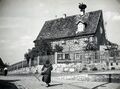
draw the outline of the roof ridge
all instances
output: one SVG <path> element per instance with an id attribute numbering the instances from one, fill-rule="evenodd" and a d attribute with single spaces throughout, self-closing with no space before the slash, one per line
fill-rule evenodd
<path id="1" fill-rule="evenodd" d="M 99 14 L 99 19 L 97 23 L 96 28 L 97 30 L 97 26 L 98 26 L 101 14 Z M 101 11 L 102 14 L 102 10 L 98 10 Z"/>
<path id="2" fill-rule="evenodd" d="M 61 19 L 66 19 L 62 17 L 59 17 L 61 18 L 57 18 L 44 21 L 46 22 L 53 21 Z M 85 15 L 89 13 L 100 12 L 98 11 L 102 12 L 102 10 L 96 10 L 94 11 L 86 12 Z M 79 14 L 73 14 L 75 15 L 66 16 L 66 18 L 70 18 L 71 17 L 81 15 Z"/>

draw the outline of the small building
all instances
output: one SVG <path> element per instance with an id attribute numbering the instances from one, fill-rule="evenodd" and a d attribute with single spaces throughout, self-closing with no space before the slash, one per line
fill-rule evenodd
<path id="1" fill-rule="evenodd" d="M 111 70 L 120 69 L 120 50 L 116 50 L 115 52 L 114 50 L 115 55 L 110 55 L 109 58 L 109 69 Z"/>
<path id="2" fill-rule="evenodd" d="M 4 72 L 4 70 L 5 66 L 1 58 L 0 59 L 0 74 L 3 74 Z"/>

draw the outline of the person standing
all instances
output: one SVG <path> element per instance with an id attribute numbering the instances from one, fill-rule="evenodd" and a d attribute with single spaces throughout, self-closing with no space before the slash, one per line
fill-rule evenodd
<path id="1" fill-rule="evenodd" d="M 6 66 L 4 69 L 4 76 L 7 76 L 8 71 Z"/>
<path id="2" fill-rule="evenodd" d="M 49 83 L 51 82 L 51 72 L 53 68 L 51 63 L 50 65 L 50 61 L 48 60 L 47 59 L 44 65 L 43 64 L 41 75 L 44 75 L 42 77 L 42 81 L 46 83 L 47 85 L 48 88 L 50 85 Z"/>

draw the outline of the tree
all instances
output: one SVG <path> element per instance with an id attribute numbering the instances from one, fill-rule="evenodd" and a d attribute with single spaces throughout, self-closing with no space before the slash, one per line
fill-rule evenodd
<path id="1" fill-rule="evenodd" d="M 117 51 L 118 49 L 118 44 L 113 43 L 107 40 L 107 47 L 106 51 L 107 49 L 111 58 L 112 56 L 114 60 L 112 61 L 116 62 L 116 57 L 119 55 Z"/>
<path id="2" fill-rule="evenodd" d="M 86 46 L 84 48 L 85 51 L 96 51 L 97 49 L 97 45 L 95 41 L 90 41 L 89 38 L 86 42 L 85 40 Z"/>
<path id="3" fill-rule="evenodd" d="M 34 47 L 30 50 L 28 50 L 28 52 L 24 54 L 24 56 L 27 61 L 27 63 L 29 63 L 29 59 L 34 60 L 34 58 L 38 56 L 49 55 L 53 53 L 53 52 L 52 48 L 51 43 L 46 40 L 42 39 L 40 39 L 35 46 L 36 47 Z"/>
<path id="4" fill-rule="evenodd" d="M 2 58 L 0 58 L 0 66 L 2 66 L 3 68 L 4 64 Z"/>
<path id="5" fill-rule="evenodd" d="M 86 47 L 86 50 L 90 51 L 89 50 L 93 51 L 97 50 L 97 45 L 93 42 L 89 42 Z"/>
<path id="6" fill-rule="evenodd" d="M 49 55 L 53 53 L 52 47 L 50 42 L 46 40 L 42 39 L 40 39 L 38 43 L 37 41 L 37 45 L 35 46 L 36 50 L 38 53 L 38 55 Z"/>
<path id="7" fill-rule="evenodd" d="M 29 53 L 25 53 L 24 56 L 27 61 L 28 64 L 29 62 L 30 57 Z"/>
<path id="8" fill-rule="evenodd" d="M 56 44 L 55 46 L 55 50 L 53 51 L 58 52 L 62 52 L 63 48 L 63 47 Z"/>
<path id="9" fill-rule="evenodd" d="M 37 48 L 33 47 L 31 51 L 29 53 L 31 59 L 33 60 L 35 59 L 33 58 L 38 56 L 38 52 Z"/>
<path id="10" fill-rule="evenodd" d="M 27 63 L 29 63 L 29 59 L 34 60 L 34 58 L 38 56 L 38 52 L 36 48 L 34 46 L 32 49 L 28 49 L 28 52 L 24 54 L 24 56 L 27 61 Z"/>

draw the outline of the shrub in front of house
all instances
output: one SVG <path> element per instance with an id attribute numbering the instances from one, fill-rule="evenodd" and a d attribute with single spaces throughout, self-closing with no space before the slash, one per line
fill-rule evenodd
<path id="1" fill-rule="evenodd" d="M 95 67 L 90 70 L 95 71 L 99 70 Z"/>
<path id="2" fill-rule="evenodd" d="M 111 67 L 111 70 L 115 70 L 115 67 Z"/>
<path id="3" fill-rule="evenodd" d="M 85 66 L 84 68 L 83 66 L 82 71 L 87 71 L 88 70 Z"/>

